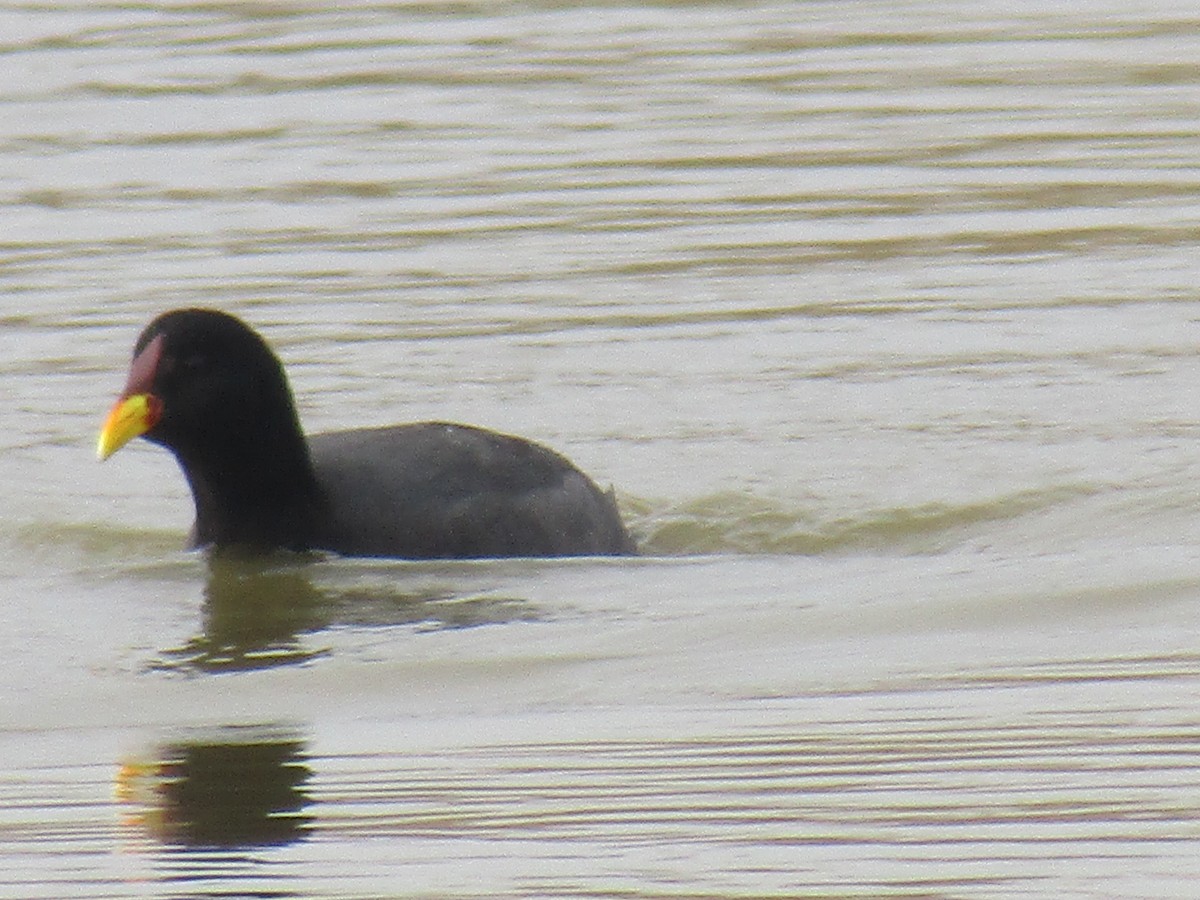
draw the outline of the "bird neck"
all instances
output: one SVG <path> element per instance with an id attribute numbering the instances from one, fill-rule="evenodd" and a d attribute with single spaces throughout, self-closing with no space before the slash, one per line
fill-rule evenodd
<path id="1" fill-rule="evenodd" d="M 322 501 L 306 442 L 298 426 L 268 429 L 259 435 L 239 435 L 243 439 L 229 443 L 213 442 L 206 444 L 203 454 L 175 452 L 192 491 L 196 517 L 192 537 L 193 546 L 243 545 L 263 549 L 307 549 Z"/>

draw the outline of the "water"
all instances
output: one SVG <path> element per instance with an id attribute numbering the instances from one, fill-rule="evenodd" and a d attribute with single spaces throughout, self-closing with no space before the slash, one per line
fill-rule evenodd
<path id="1" fill-rule="evenodd" d="M 13 898 L 184 897 L 629 897 L 1192 898 L 1200 868 L 1200 622 L 1197 238 L 1200 234 L 1200 21 L 1190 3 L 989 3 L 521 4 L 41 4 L 0 10 L 1 131 L 1 444 L 0 895 Z M 645 550 L 640 559 L 418 563 L 326 559 L 208 560 L 180 549 L 191 514 L 183 481 L 166 453 L 137 443 L 101 466 L 93 460 L 94 432 L 121 384 L 134 336 L 162 309 L 215 304 L 252 320 L 282 354 L 310 430 L 430 418 L 461 420 L 529 436 L 565 452 L 617 495 Z"/>

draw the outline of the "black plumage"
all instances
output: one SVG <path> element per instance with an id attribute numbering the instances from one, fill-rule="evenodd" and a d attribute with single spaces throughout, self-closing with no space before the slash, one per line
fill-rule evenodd
<path id="1" fill-rule="evenodd" d="M 564 457 L 530 441 L 470 426 L 433 422 L 303 435 L 282 364 L 259 335 L 235 317 L 212 310 L 186 309 L 162 314 L 143 331 L 136 344 L 127 387 L 100 435 L 100 455 L 106 457 L 138 434 L 173 451 L 189 483 L 196 506 L 193 544 L 331 551 L 347 555 L 416 558 L 612 555 L 636 552 L 613 499 Z"/>

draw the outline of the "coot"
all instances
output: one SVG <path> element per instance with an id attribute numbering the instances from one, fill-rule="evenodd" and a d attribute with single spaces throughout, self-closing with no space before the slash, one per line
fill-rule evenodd
<path id="1" fill-rule="evenodd" d="M 605 493 L 563 456 L 527 440 L 461 424 L 431 422 L 303 435 L 283 366 L 262 338 L 237 317 L 213 310 L 185 309 L 164 313 L 149 324 L 137 340 L 126 386 L 99 433 L 98 454 L 104 460 L 137 435 L 164 446 L 176 456 L 192 491 L 196 515 L 191 537 L 192 546 L 245 546 L 258 549 L 326 550 L 346 555 L 412 558 L 461 558 L 632 554 L 636 548 L 620 517 L 611 492 Z"/>

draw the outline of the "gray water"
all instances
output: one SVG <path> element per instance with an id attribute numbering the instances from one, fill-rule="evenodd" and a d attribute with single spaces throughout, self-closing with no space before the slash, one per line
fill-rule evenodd
<path id="1" fill-rule="evenodd" d="M 831 3 L 41 3 L 0 9 L 0 442 L 0 697 L 0 896 L 16 898 L 534 898 L 1194 898 L 1200 869 L 1200 254 L 1200 16 L 1192 3 Z M 220 306 L 254 323 L 282 355 L 310 431 L 436 417 L 525 435 L 566 453 L 616 494 L 644 549 L 640 559 L 434 563 L 346 560 L 210 560 L 182 549 L 191 503 L 171 457 L 140 441 L 102 465 L 93 459 L 96 429 L 118 391 L 137 331 L 157 312 L 183 305 Z"/>

